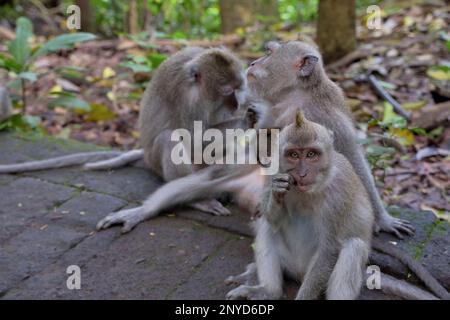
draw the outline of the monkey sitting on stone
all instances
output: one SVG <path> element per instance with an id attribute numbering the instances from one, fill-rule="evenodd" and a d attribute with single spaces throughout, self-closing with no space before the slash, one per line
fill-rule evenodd
<path id="1" fill-rule="evenodd" d="M 316 299 L 325 293 L 327 299 L 354 299 L 358 297 L 363 282 L 363 269 L 366 264 L 371 245 L 372 230 L 374 217 L 369 199 L 360 179 L 347 159 L 333 149 L 333 132 L 318 124 L 311 122 L 298 113 L 295 122 L 282 130 L 280 136 L 280 165 L 279 173 L 267 179 L 260 206 L 261 217 L 255 223 L 256 236 L 255 245 L 256 266 L 259 282 L 256 286 L 243 285 L 229 292 L 227 299 L 245 298 L 252 299 L 280 299 L 283 293 L 283 272 L 288 272 L 292 277 L 303 281 L 296 299 Z"/>

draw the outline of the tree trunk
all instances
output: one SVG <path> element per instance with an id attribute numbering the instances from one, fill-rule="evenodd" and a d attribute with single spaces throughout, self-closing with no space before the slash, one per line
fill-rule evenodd
<path id="1" fill-rule="evenodd" d="M 254 23 L 259 15 L 271 17 L 277 17 L 278 13 L 277 0 L 220 0 L 221 29 L 223 34 L 235 32 L 236 29 L 248 26 Z"/>
<path id="2" fill-rule="evenodd" d="M 96 28 L 95 28 L 93 12 L 90 2 L 90 0 L 76 0 L 75 3 L 80 7 L 81 17 L 81 27 L 82 31 L 94 33 Z"/>
<path id="3" fill-rule="evenodd" d="M 352 51 L 356 48 L 356 21 L 355 0 L 320 0 L 319 4 L 317 34 L 317 42 L 320 48 L 326 63 L 332 62 L 342 57 Z"/>
<path id="4" fill-rule="evenodd" d="M 127 3 L 129 3 L 129 7 L 127 15 L 127 29 L 126 31 L 132 34 L 136 34 L 140 31 L 139 24 L 139 18 L 138 5 L 136 0 L 131 0 Z"/>

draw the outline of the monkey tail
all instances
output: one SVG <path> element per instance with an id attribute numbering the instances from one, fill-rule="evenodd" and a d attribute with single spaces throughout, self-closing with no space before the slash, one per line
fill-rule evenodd
<path id="1" fill-rule="evenodd" d="M 376 238 L 374 238 L 372 243 L 372 247 L 377 250 L 383 253 L 387 254 L 396 258 L 400 261 L 405 265 L 418 276 L 418 277 L 435 295 L 441 299 L 448 300 L 450 299 L 450 294 L 429 272 L 421 263 L 415 260 L 407 254 L 395 247 L 387 244 Z"/>
<path id="2" fill-rule="evenodd" d="M 143 148 L 142 149 L 134 150 L 122 154 L 114 158 L 101 161 L 95 162 L 86 163 L 83 167 L 83 169 L 90 170 L 103 170 L 116 168 L 124 166 L 129 163 L 136 161 L 143 158 L 144 154 Z"/>
<path id="3" fill-rule="evenodd" d="M 44 160 L 34 161 L 16 164 L 0 165 L 0 173 L 17 173 L 59 168 L 72 166 L 79 165 L 92 161 L 98 161 L 109 158 L 120 156 L 123 152 L 115 151 L 102 151 L 98 152 L 89 152 L 73 154 Z"/>
<path id="4" fill-rule="evenodd" d="M 397 279 L 389 275 L 382 273 L 381 276 L 381 289 L 385 294 L 401 297 L 408 300 L 439 300 L 436 296 L 420 288 L 405 281 Z"/>

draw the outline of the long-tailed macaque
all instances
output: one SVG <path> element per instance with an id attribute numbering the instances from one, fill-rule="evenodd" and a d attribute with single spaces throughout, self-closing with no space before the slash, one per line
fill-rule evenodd
<path id="1" fill-rule="evenodd" d="M 292 277 L 303 281 L 296 299 L 317 299 L 325 292 L 327 299 L 354 299 L 358 297 L 363 282 L 363 269 L 368 258 L 373 227 L 373 212 L 366 191 L 351 165 L 345 157 L 334 150 L 332 132 L 320 125 L 306 120 L 299 112 L 295 122 L 282 130 L 280 137 L 280 165 L 278 174 L 268 177 L 261 200 L 260 209 L 261 216 L 256 222 L 255 258 L 259 283 L 255 286 L 242 285 L 228 293 L 227 298 L 272 299 L 280 299 L 283 292 L 283 272 L 288 272 Z"/>
<path id="2" fill-rule="evenodd" d="M 116 152 L 91 152 L 65 156 L 41 161 L 35 161 L 21 164 L 5 165 L 0 165 L 0 173 L 19 172 L 69 166 L 113 157 L 113 159 L 97 163 L 87 164 L 87 168 L 115 167 L 143 157 L 149 168 L 162 177 L 167 182 L 190 174 L 197 168 L 189 164 L 174 165 L 170 157 L 172 148 L 175 144 L 171 139 L 171 132 L 176 129 L 187 129 L 192 133 L 194 121 L 202 121 L 203 130 L 217 124 L 225 123 L 234 118 L 245 91 L 245 79 L 241 62 L 230 52 L 225 49 L 207 49 L 192 47 L 183 50 L 171 57 L 160 66 L 154 75 L 142 99 L 139 121 L 140 133 L 140 140 L 143 150 L 134 150 L 123 154 Z M 192 204 L 193 207 L 216 215 L 226 215 L 231 213 L 220 202 L 214 199 L 208 199 Z M 240 125 L 240 119 L 229 126 Z"/>
<path id="3" fill-rule="evenodd" d="M 250 92 L 253 99 L 263 101 L 262 105 L 267 105 L 260 120 L 260 127 L 270 127 L 283 128 L 290 122 L 299 108 L 307 118 L 322 125 L 334 133 L 334 146 L 337 151 L 345 156 L 352 165 L 367 191 L 375 214 L 375 223 L 376 231 L 381 230 L 392 233 L 402 238 L 401 232 L 411 234 L 415 231 L 409 222 L 390 216 L 384 207 L 381 199 L 376 189 L 374 181 L 361 147 L 357 142 L 355 131 L 350 112 L 346 105 L 342 90 L 333 82 L 329 79 L 324 70 L 320 53 L 312 46 L 300 41 L 293 41 L 282 44 L 271 41 L 267 46 L 266 55 L 253 62 L 247 71 L 247 76 Z"/>
<path id="4" fill-rule="evenodd" d="M 388 247 L 376 238 L 372 240 L 374 216 L 368 195 L 353 167 L 346 158 L 334 149 L 333 133 L 321 125 L 309 121 L 299 112 L 296 116 L 295 122 L 282 130 L 279 143 L 280 163 L 278 174 L 268 177 L 260 201 L 260 218 L 253 223 L 256 235 L 255 244 L 255 263 L 250 264 L 243 274 L 226 279 L 227 283 L 245 283 L 227 294 L 227 299 L 280 299 L 283 294 L 283 274 L 288 273 L 290 277 L 301 281 L 301 286 L 296 299 L 317 299 L 324 295 L 328 299 L 357 299 L 364 279 L 364 270 L 372 243 L 375 248 L 398 258 L 420 278 L 433 294 L 427 292 L 406 282 L 382 274 L 381 284 L 383 292 L 407 299 L 449 299 L 450 295 L 422 265 L 397 249 Z"/>

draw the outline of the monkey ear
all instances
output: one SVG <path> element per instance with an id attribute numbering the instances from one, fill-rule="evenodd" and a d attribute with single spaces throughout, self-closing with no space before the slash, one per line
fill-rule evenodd
<path id="1" fill-rule="evenodd" d="M 191 81 L 196 83 L 200 82 L 201 76 L 200 69 L 199 71 L 199 67 L 197 64 L 193 64 L 188 66 L 189 77 Z"/>
<path id="2" fill-rule="evenodd" d="M 296 70 L 297 68 L 297 75 L 300 77 L 307 77 L 311 75 L 319 59 L 317 56 L 312 55 L 308 55 L 300 59 L 295 65 Z"/>

